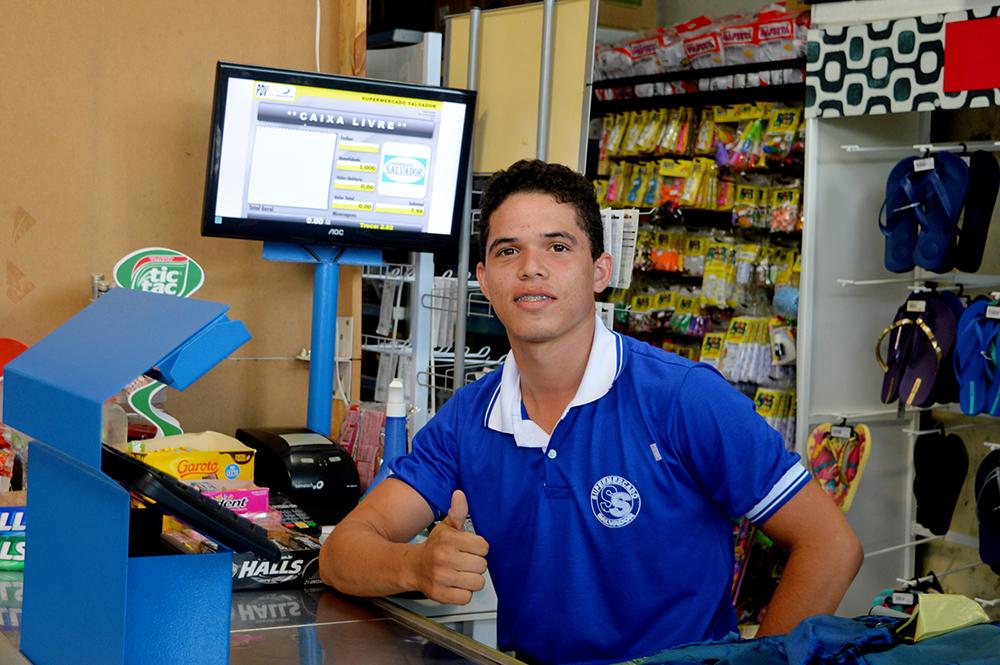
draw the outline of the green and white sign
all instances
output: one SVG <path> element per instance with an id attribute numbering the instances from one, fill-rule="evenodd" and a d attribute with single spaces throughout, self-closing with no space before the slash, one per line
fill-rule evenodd
<path id="1" fill-rule="evenodd" d="M 132 252 L 118 261 L 114 268 L 114 277 L 117 284 L 121 287 L 149 292 L 186 297 L 196 292 L 204 284 L 204 272 L 201 266 L 193 259 L 185 254 L 171 249 L 156 247 L 149 247 Z"/>
<path id="2" fill-rule="evenodd" d="M 118 286 L 135 290 L 184 297 L 188 297 L 197 291 L 204 283 L 204 271 L 196 261 L 185 254 L 171 249 L 158 247 L 147 247 L 130 253 L 118 261 L 114 268 L 114 277 Z M 165 388 L 164 384 L 141 376 L 126 389 L 129 405 L 157 428 L 158 436 L 168 436 L 184 433 L 178 421 L 154 405 L 154 397 Z"/>

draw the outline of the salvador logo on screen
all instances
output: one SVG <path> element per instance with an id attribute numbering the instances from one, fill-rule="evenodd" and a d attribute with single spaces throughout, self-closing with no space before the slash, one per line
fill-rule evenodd
<path id="1" fill-rule="evenodd" d="M 155 293 L 159 293 L 181 297 L 188 297 L 199 289 L 204 283 L 204 272 L 201 266 L 192 258 L 180 252 L 165 248 L 151 247 L 134 251 L 118 261 L 114 268 L 115 281 L 121 287 Z"/>
<path id="2" fill-rule="evenodd" d="M 383 179 L 394 183 L 401 184 L 424 185 L 426 180 L 427 163 L 425 159 L 403 156 L 387 156 L 384 162 L 382 174 Z"/>
<path id="3" fill-rule="evenodd" d="M 632 483 L 625 478 L 615 475 L 610 475 L 602 478 L 595 483 L 590 494 L 591 507 L 596 518 L 605 526 L 611 528 L 623 527 L 632 522 L 638 514 L 641 506 L 641 499 L 638 491 Z"/>
<path id="4" fill-rule="evenodd" d="M 386 142 L 382 146 L 377 190 L 380 195 L 413 199 L 421 199 L 426 196 L 430 178 L 430 169 L 431 149 L 429 145 L 416 143 Z"/>

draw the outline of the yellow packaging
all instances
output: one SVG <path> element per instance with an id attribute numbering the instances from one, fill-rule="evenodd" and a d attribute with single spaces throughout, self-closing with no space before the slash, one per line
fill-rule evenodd
<path id="1" fill-rule="evenodd" d="M 234 438 L 215 432 L 207 431 L 200 433 L 179 435 L 146 440 L 141 442 L 143 450 L 129 450 L 132 456 L 175 477 L 187 480 L 204 479 L 254 480 L 254 450 Z"/>

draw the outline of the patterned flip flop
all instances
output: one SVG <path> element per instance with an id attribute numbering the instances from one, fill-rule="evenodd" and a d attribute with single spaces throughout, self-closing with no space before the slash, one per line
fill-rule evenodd
<path id="1" fill-rule="evenodd" d="M 865 425 L 861 424 L 854 426 L 852 435 L 848 438 L 833 437 L 831 423 L 824 423 L 814 429 L 810 435 L 807 454 L 810 471 L 824 490 L 845 513 L 850 509 L 870 453 L 870 429 Z"/>

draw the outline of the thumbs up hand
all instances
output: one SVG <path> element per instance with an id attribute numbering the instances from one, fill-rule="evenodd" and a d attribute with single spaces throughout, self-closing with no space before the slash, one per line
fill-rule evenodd
<path id="1" fill-rule="evenodd" d="M 485 539 L 464 530 L 464 524 L 468 514 L 468 501 L 460 489 L 453 493 L 450 508 L 446 518 L 435 527 L 421 547 L 417 573 L 418 588 L 428 597 L 442 603 L 462 605 L 469 603 L 473 592 L 482 589 L 485 583 L 484 574 L 487 567 L 486 556 L 489 546 Z"/>

